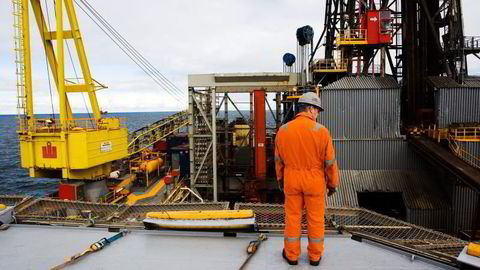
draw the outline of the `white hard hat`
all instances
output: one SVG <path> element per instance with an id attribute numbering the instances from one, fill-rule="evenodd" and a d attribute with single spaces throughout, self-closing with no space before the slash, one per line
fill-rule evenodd
<path id="1" fill-rule="evenodd" d="M 324 110 L 321 104 L 321 99 L 315 93 L 311 92 L 306 92 L 308 93 L 305 93 L 299 98 L 298 103 L 311 105 L 318 108 L 320 111 L 324 111 Z"/>

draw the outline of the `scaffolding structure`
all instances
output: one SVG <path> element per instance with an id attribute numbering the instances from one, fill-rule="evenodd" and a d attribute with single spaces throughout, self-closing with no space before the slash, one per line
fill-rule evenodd
<path id="1" fill-rule="evenodd" d="M 233 129 L 229 124 L 229 107 L 233 106 L 235 110 L 247 127 L 248 135 L 241 140 L 240 145 L 247 145 L 251 150 L 251 162 L 246 171 L 241 177 L 235 177 L 240 183 L 243 190 L 248 190 L 247 186 L 255 184 L 254 167 L 255 139 L 254 98 L 253 92 L 260 89 L 266 93 L 276 93 L 275 100 L 275 111 L 266 98 L 266 106 L 275 120 L 275 125 L 272 129 L 278 128 L 281 124 L 281 104 L 283 92 L 291 92 L 297 85 L 297 74 L 293 73 L 236 73 L 232 74 L 217 74 L 189 75 L 189 144 L 190 166 L 190 187 L 208 200 L 218 201 L 219 175 L 222 179 L 221 186 L 223 191 L 228 193 L 231 189 L 228 177 L 232 173 L 231 168 L 233 164 L 231 149 Z M 241 94 L 249 94 L 249 102 L 235 101 L 231 94 Z M 238 109 L 241 102 L 249 104 L 249 113 Z M 223 118 L 219 115 L 223 108 Z"/>

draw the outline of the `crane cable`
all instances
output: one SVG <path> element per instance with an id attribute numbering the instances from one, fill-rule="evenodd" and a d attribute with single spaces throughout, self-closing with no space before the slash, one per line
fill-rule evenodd
<path id="1" fill-rule="evenodd" d="M 92 14 L 107 30 L 110 34 L 116 38 L 118 42 L 122 44 L 125 48 L 136 60 L 142 64 L 145 69 L 146 69 L 159 80 L 164 84 L 164 88 L 171 91 L 181 98 L 184 98 L 181 95 L 181 90 L 174 85 L 157 70 L 141 54 L 124 38 L 116 31 L 114 27 L 110 25 L 106 19 L 101 16 L 86 0 L 79 0 Z M 77 6 L 79 4 L 76 2 Z M 86 10 L 82 9 L 84 12 Z"/>
<path id="2" fill-rule="evenodd" d="M 96 14 L 97 19 L 98 19 L 103 22 L 106 27 L 110 29 L 112 34 L 115 34 L 119 41 L 123 41 L 124 46 L 131 49 L 131 51 L 140 59 L 138 60 L 143 60 L 142 62 L 161 78 L 164 82 L 181 95 L 181 90 L 176 86 L 162 74 L 141 54 L 117 31 L 116 30 L 106 19 L 87 2 L 87 0 L 80 0 L 84 5 L 89 7 L 89 9 L 92 13 Z"/>
<path id="3" fill-rule="evenodd" d="M 138 50 L 136 54 L 132 49 L 134 48 L 131 45 L 129 46 L 122 40 L 117 36 L 120 34 L 115 34 L 108 25 L 105 24 L 106 19 L 101 20 L 99 17 L 100 15 L 95 14 L 90 7 L 85 4 L 84 0 L 79 0 L 86 7 L 84 8 L 75 0 L 74 0 L 76 4 L 97 26 L 119 47 L 125 55 L 126 55 L 146 74 L 154 80 L 154 82 L 167 92 L 168 94 L 179 102 L 184 101 L 184 97 L 180 94 L 180 91 L 177 87 L 173 88 L 165 83 L 166 78 L 162 75 L 162 77 L 158 76 L 159 72 L 153 72 L 152 68 L 145 64 L 145 60 L 142 60 L 139 56 Z M 88 11 L 92 14 L 91 16 Z M 163 76 L 164 80 L 161 79 Z M 173 84 L 170 82 L 171 86 Z M 91 17 L 94 16 L 95 18 Z"/>

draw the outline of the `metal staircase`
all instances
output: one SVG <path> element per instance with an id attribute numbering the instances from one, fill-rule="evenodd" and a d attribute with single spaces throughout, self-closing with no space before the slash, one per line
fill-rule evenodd
<path id="1" fill-rule="evenodd" d="M 25 53 L 24 44 L 23 21 L 23 9 L 22 0 L 12 0 L 13 8 L 13 13 L 14 41 L 15 45 L 14 52 L 15 50 L 16 77 L 17 99 L 17 116 L 18 126 L 19 130 L 25 130 L 27 125 L 26 120 L 27 111 L 26 113 L 26 104 L 25 81 L 25 65 L 24 61 Z"/>
<path id="2" fill-rule="evenodd" d="M 188 111 L 182 111 L 162 119 L 158 121 L 148 125 L 129 134 L 129 140 L 128 149 L 129 155 L 132 155 L 138 153 L 152 145 L 157 142 L 178 131 L 183 127 L 187 126 L 188 122 Z"/>

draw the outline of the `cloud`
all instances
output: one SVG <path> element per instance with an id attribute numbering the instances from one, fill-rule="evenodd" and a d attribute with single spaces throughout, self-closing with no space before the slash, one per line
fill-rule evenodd
<path id="1" fill-rule="evenodd" d="M 299 27 L 308 24 L 314 27 L 317 39 L 323 28 L 323 18 L 325 1 L 311 0 L 273 0 L 269 1 L 247 0 L 186 0 L 166 1 L 144 0 L 138 1 L 134 4 L 116 0 L 104 0 L 100 1 L 89 1 L 117 30 L 163 74 L 186 94 L 188 73 L 282 71 L 281 58 L 284 52 L 296 52 L 295 30 Z M 180 104 L 171 98 L 120 51 L 100 29 L 77 7 L 77 13 L 91 71 L 94 78 L 110 87 L 97 93 L 102 109 L 110 111 L 165 111 L 183 109 L 187 104 Z M 5 26 L 0 33 L 0 78 L 3 82 L 0 86 L 0 113 L 15 113 L 16 100 L 14 55 L 13 48 L 12 8 L 10 1 L 0 1 L 0 24 Z M 32 58 L 36 111 L 42 113 L 51 111 L 48 79 L 43 47 L 40 40 L 32 12 L 31 15 Z M 464 0 L 465 32 L 471 35 L 476 34 L 476 12 L 480 6 L 476 0 Z M 74 110 L 85 111 L 82 97 L 71 98 Z M 75 77 L 67 52 L 66 53 L 66 69 L 67 77 Z M 50 24 L 54 25 L 53 4 L 48 0 L 50 7 Z M 473 59 L 469 66 L 473 70 L 479 70 L 479 62 Z M 55 107 L 58 112 L 56 91 L 53 85 L 52 92 Z M 71 53 L 76 53 L 71 42 L 70 44 Z M 76 71 L 80 70 L 76 63 Z"/>

